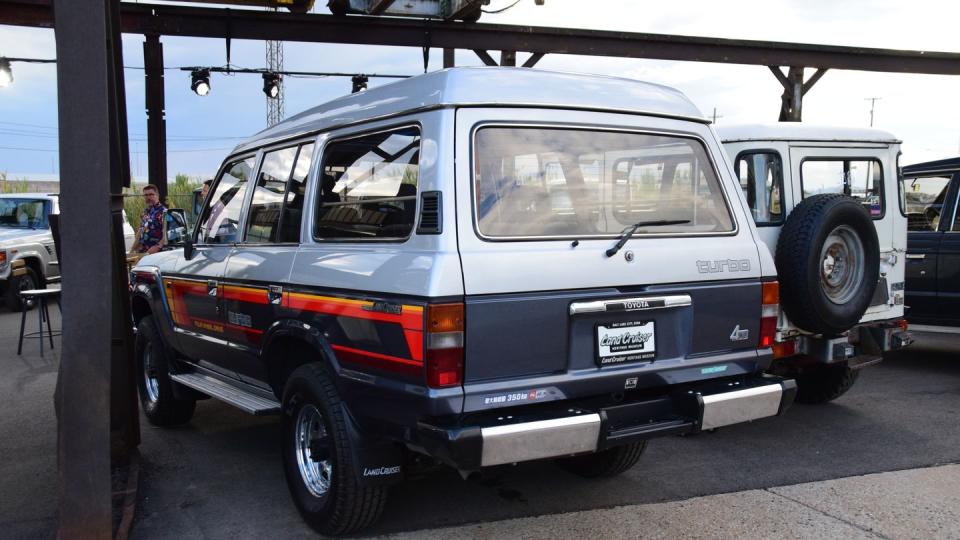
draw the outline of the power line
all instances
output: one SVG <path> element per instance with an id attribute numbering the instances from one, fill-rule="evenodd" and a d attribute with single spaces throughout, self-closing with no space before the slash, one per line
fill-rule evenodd
<path id="1" fill-rule="evenodd" d="M 183 149 L 167 150 L 168 153 L 187 153 L 200 152 L 223 151 L 233 150 L 233 147 L 223 147 L 221 148 L 210 148 L 188 149 Z M 59 149 L 32 148 L 24 147 L 0 146 L 0 150 L 9 150 L 24 151 L 43 152 L 58 153 Z M 131 154 L 146 154 L 146 151 L 132 151 Z"/>

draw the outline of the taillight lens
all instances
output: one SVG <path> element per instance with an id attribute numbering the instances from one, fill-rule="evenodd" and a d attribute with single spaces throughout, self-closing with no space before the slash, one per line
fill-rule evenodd
<path id="1" fill-rule="evenodd" d="M 762 301 L 759 342 L 759 348 L 768 348 L 774 346 L 776 333 L 779 310 L 779 283 L 775 281 L 762 283 Z"/>
<path id="2" fill-rule="evenodd" d="M 432 304 L 427 306 L 426 348 L 427 347 L 425 362 L 426 382 L 429 387 L 438 388 L 457 386 L 463 384 L 464 358 L 464 305 L 459 302 L 449 304 Z"/>

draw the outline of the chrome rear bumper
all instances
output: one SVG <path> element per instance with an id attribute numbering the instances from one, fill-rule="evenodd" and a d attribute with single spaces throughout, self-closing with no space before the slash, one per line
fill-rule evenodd
<path id="1" fill-rule="evenodd" d="M 418 448 L 462 470 L 472 470 L 495 465 L 589 453 L 641 440 L 716 428 L 782 414 L 793 401 L 796 391 L 794 380 L 765 376 L 749 380 L 720 382 L 693 388 L 658 398 L 615 403 L 599 409 L 588 410 L 569 403 L 562 405 L 562 416 L 548 413 L 505 415 L 501 410 L 496 417 L 476 419 L 480 425 L 446 428 L 423 424 L 418 429 L 421 443 Z"/>

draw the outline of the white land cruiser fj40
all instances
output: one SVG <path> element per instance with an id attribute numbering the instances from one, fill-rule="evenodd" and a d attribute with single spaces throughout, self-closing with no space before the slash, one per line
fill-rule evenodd
<path id="1" fill-rule="evenodd" d="M 241 144 L 227 157 L 205 201 L 196 227 L 183 246 L 144 257 L 132 271 L 132 310 L 138 328 L 136 352 L 141 403 L 149 422 L 166 426 L 189 421 L 197 399 L 214 396 L 252 414 L 280 414 L 283 467 L 293 501 L 308 523 L 325 534 L 346 534 L 371 524 L 384 508 L 388 485 L 403 478 L 409 462 L 431 458 L 466 473 L 502 464 L 549 458 L 583 476 L 611 476 L 635 465 L 650 438 L 688 433 L 779 415 L 793 402 L 795 381 L 770 374 L 778 301 L 774 259 L 762 243 L 723 149 L 705 117 L 677 90 L 631 80 L 506 68 L 457 68 L 435 72 L 337 99 L 283 121 Z"/>
<path id="2" fill-rule="evenodd" d="M 46 287 L 46 283 L 59 281 L 59 269 L 48 217 L 58 212 L 58 197 L 54 195 L 32 193 L 0 194 L 0 291 L 8 308 L 13 311 L 21 311 L 20 291 Z"/>
<path id="3" fill-rule="evenodd" d="M 855 383 L 860 368 L 881 361 L 883 352 L 905 346 L 911 342 L 904 316 L 904 290 L 907 219 L 898 209 L 898 160 L 901 142 L 888 132 L 870 128 L 844 128 L 788 123 L 716 127 L 729 155 L 761 240 L 775 257 L 780 288 L 780 309 L 773 348 L 775 358 L 772 371 L 797 378 L 799 402 L 818 403 L 838 398 Z"/>

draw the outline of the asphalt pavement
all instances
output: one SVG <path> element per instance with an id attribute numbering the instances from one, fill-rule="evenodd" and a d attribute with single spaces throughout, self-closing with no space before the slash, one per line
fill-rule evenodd
<path id="1" fill-rule="evenodd" d="M 499 537 L 508 533 L 523 538 L 582 535 L 576 531 L 605 531 L 610 535 L 642 530 L 644 536 L 773 536 L 869 536 L 960 537 L 955 509 L 959 507 L 960 460 L 960 336 L 922 336 L 916 345 L 864 370 L 852 391 L 829 405 L 792 407 L 786 415 L 691 437 L 672 437 L 652 441 L 638 466 L 616 479 L 584 480 L 545 462 L 500 467 L 465 481 L 454 471 L 442 468 L 419 475 L 392 489 L 385 514 L 369 535 Z M 295 538 L 312 536 L 290 502 L 280 465 L 278 419 L 252 417 L 213 400 L 200 402 L 192 422 L 176 429 L 154 428 L 144 421 L 139 503 L 133 538 Z M 36 342 L 30 343 L 24 357 L 15 355 L 19 315 L 0 312 L 0 508 L 0 536 L 11 538 L 52 538 L 56 511 L 55 425 L 52 400 L 59 349 L 41 358 Z M 912 518 L 934 528 L 906 527 Z M 590 522 L 600 528 L 583 529 Z"/>

